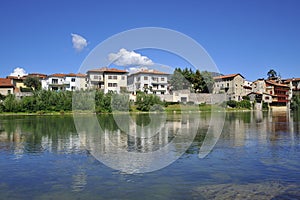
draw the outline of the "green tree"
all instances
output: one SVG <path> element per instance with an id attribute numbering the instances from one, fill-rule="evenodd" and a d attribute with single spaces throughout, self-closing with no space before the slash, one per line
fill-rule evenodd
<path id="1" fill-rule="evenodd" d="M 41 88 L 41 83 L 38 77 L 33 77 L 29 76 L 24 80 L 24 84 L 28 87 L 33 88 L 35 90 L 40 90 Z"/>
<path id="2" fill-rule="evenodd" d="M 174 71 L 172 76 L 171 77 L 169 82 L 172 88 L 172 90 L 176 91 L 177 90 L 182 90 L 183 88 L 183 87 L 185 80 L 183 79 L 185 79 L 180 68 L 176 68 Z"/>
<path id="3" fill-rule="evenodd" d="M 204 84 L 202 88 L 202 91 L 200 92 L 205 93 L 211 93 L 213 89 L 214 81 L 213 77 L 211 72 L 205 71 L 204 70 L 201 74 L 203 79 L 203 84 Z"/>
<path id="4" fill-rule="evenodd" d="M 3 103 L 4 109 L 4 111 L 9 112 L 19 112 L 20 110 L 20 102 L 14 97 L 16 96 L 11 94 L 9 95 L 5 98 L 5 99 Z"/>
<path id="5" fill-rule="evenodd" d="M 194 92 L 199 93 L 203 91 L 204 85 L 203 77 L 201 75 L 199 70 L 197 69 L 195 73 L 192 78 L 192 83 Z"/>
<path id="6" fill-rule="evenodd" d="M 268 78 L 268 79 L 277 78 L 277 73 L 274 69 L 270 69 L 267 74 Z"/>
<path id="7" fill-rule="evenodd" d="M 150 111 L 161 110 L 162 108 L 161 104 L 162 105 L 163 103 L 158 96 L 152 94 L 138 93 L 136 99 L 136 101 L 137 109 L 141 111 Z M 161 106 L 157 106 L 158 105 L 159 105 Z"/>
<path id="8" fill-rule="evenodd" d="M 112 111 L 129 111 L 130 107 L 129 100 L 129 96 L 126 94 L 113 94 L 112 96 L 111 105 Z"/>
<path id="9" fill-rule="evenodd" d="M 294 111 L 299 111 L 300 109 L 300 95 L 293 95 L 291 103 L 291 109 Z"/>

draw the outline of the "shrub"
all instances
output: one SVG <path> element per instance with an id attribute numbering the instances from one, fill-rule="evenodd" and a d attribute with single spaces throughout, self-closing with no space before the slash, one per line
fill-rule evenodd
<path id="1" fill-rule="evenodd" d="M 237 106 L 238 108 L 242 108 L 251 109 L 251 102 L 248 100 L 243 100 L 239 102 L 237 102 Z"/>
<path id="2" fill-rule="evenodd" d="M 137 94 L 136 103 L 137 109 L 141 111 L 149 111 L 151 107 L 152 106 L 156 104 L 162 105 L 163 103 L 158 96 L 151 94 L 139 93 Z"/>
<path id="3" fill-rule="evenodd" d="M 235 108 L 237 106 L 237 102 L 233 100 L 229 100 L 228 102 L 227 100 L 227 105 L 231 107 L 231 108 Z"/>

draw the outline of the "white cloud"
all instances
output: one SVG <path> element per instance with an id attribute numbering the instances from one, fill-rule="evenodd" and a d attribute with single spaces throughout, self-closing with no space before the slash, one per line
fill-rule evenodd
<path id="1" fill-rule="evenodd" d="M 26 71 L 22 68 L 18 67 L 14 69 L 14 71 L 9 75 L 12 76 L 18 76 L 23 77 L 21 76 L 27 75 Z"/>
<path id="2" fill-rule="evenodd" d="M 77 34 L 71 33 L 73 46 L 74 49 L 79 52 L 83 50 L 88 44 L 86 39 L 81 36 Z"/>
<path id="3" fill-rule="evenodd" d="M 137 53 L 133 51 L 129 51 L 123 48 L 121 49 L 120 49 L 118 53 L 110 53 L 108 56 L 109 61 L 118 66 L 150 66 L 154 64 L 152 60 L 147 57 Z"/>

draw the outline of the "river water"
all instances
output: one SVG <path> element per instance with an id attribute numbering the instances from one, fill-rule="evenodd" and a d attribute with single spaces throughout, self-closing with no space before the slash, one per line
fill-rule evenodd
<path id="1" fill-rule="evenodd" d="M 80 116 L 80 121 L 75 127 L 73 116 L 0 116 L 0 199 L 300 199 L 300 116 L 292 113 L 246 112 L 229 112 L 224 115 L 225 121 L 221 134 L 217 138 L 216 143 L 204 158 L 199 158 L 199 149 L 204 143 L 210 125 L 215 123 L 210 113 L 168 114 L 169 115 L 153 114 L 135 114 L 130 117 L 130 121 L 121 121 L 123 126 L 116 122 L 125 118 L 121 115 L 98 115 L 97 118 L 101 132 L 96 133 L 90 119 L 85 115 Z M 118 154 L 111 149 L 113 145 L 126 152 L 134 153 L 138 156 L 157 151 L 167 146 L 168 153 L 150 161 L 145 157 L 138 160 L 128 159 L 127 154 Z M 163 163 L 169 159 L 171 154 L 177 158 L 164 167 Z M 151 172 L 141 173 L 137 168 L 146 169 Z M 102 162 L 108 158 L 114 164 Z M 154 168 L 160 166 L 158 170 Z"/>

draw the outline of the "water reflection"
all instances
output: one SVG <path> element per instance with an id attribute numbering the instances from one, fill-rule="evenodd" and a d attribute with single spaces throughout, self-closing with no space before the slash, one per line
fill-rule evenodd
<path id="1" fill-rule="evenodd" d="M 116 117 L 111 115 L 100 115 L 96 121 L 94 115 L 80 117 L 75 120 L 77 124 L 79 137 L 82 142 L 93 156 L 111 168 L 117 169 L 127 173 L 137 173 L 153 171 L 166 166 L 174 161 L 186 151 L 192 142 L 197 132 L 198 126 L 200 119 L 196 114 L 174 115 L 170 115 L 163 120 L 159 120 L 161 115 L 157 114 L 149 118 L 155 119 L 149 123 L 148 114 L 133 115 L 129 118 L 124 116 L 121 128 L 114 124 Z M 138 122 L 142 125 L 137 125 Z M 121 114 L 119 117 L 123 117 Z"/>
<path id="2" fill-rule="evenodd" d="M 83 150 L 88 146 L 93 146 L 92 141 L 93 136 L 86 133 L 89 132 L 99 132 L 92 126 L 84 132 L 77 133 L 72 116 L 17 116 L 12 117 L 2 116 L 0 119 L 0 134 L 1 150 L 10 151 L 14 153 L 17 157 L 25 153 L 38 153 L 46 151 L 60 153 L 70 153 Z M 170 143 L 178 133 L 178 131 L 184 128 L 187 134 L 196 124 L 200 124 L 197 133 L 202 135 L 196 137 L 197 142 L 201 143 L 210 123 L 210 113 L 201 113 L 203 114 L 175 115 L 168 115 L 165 121 L 157 120 L 152 125 L 147 127 L 150 117 L 146 114 L 131 115 L 132 121 L 123 122 L 128 126 L 125 131 L 120 129 L 116 123 L 112 115 L 98 115 L 98 122 L 104 131 L 101 137 L 105 145 L 101 147 L 101 151 L 105 152 L 112 144 L 120 148 L 124 148 L 128 151 L 141 152 L 145 152 L 154 151 L 163 147 Z M 281 139 L 288 138 L 293 143 L 299 139 L 300 125 L 298 116 L 292 113 L 280 112 L 271 113 L 259 111 L 253 112 L 227 113 L 225 126 L 221 138 L 230 141 L 232 146 L 244 146 L 249 140 L 254 139 L 261 143 L 274 142 Z M 82 120 L 82 124 L 90 124 L 89 118 L 83 115 Z M 137 125 L 146 127 L 143 131 L 139 130 Z M 134 137 L 134 134 L 141 134 L 141 137 Z M 127 134 L 127 130 L 132 134 Z"/>
<path id="3" fill-rule="evenodd" d="M 0 198 L 20 198 L 43 197 L 50 199 L 54 197 L 72 199 L 88 199 L 102 197 L 118 199 L 124 196 L 129 199 L 138 196 L 162 197 L 176 199 L 205 197 L 209 198 L 218 195 L 234 196 L 238 193 L 243 196 L 252 191 L 261 193 L 259 197 L 279 196 L 289 196 L 285 192 L 293 189 L 292 194 L 299 192 L 300 160 L 299 154 L 300 146 L 300 119 L 297 113 L 241 112 L 226 113 L 226 120 L 223 131 L 216 146 L 206 159 L 199 159 L 197 155 L 206 135 L 210 123 L 211 113 L 202 113 L 182 115 L 175 114 L 167 115 L 165 121 L 156 120 L 154 127 L 148 126 L 142 133 L 141 137 L 133 137 L 136 131 L 135 124 L 146 128 L 151 119 L 146 115 L 132 115 L 132 122 L 128 122 L 128 129 L 132 134 L 128 134 L 117 126 L 112 115 L 98 115 L 97 121 L 104 132 L 100 134 L 89 134 L 99 132 L 87 116 L 82 115 L 82 125 L 89 125 L 87 130 L 77 133 L 74 123 L 74 119 L 70 116 L 0 116 L 0 174 L 1 178 L 0 189 Z M 101 152 L 105 155 L 111 156 L 108 152 L 114 151 L 113 146 L 126 151 L 141 154 L 155 151 L 165 148 L 171 151 L 175 155 L 184 148 L 189 137 L 194 135 L 189 130 L 195 131 L 197 134 L 192 145 L 176 163 L 162 170 L 147 174 L 139 175 L 125 175 L 106 167 L 91 156 L 95 152 Z M 142 160 L 146 164 L 158 164 L 151 160 Z M 116 157 L 122 163 L 128 158 Z M 127 162 L 128 167 L 136 166 L 131 162 Z M 272 191 L 276 192 L 264 193 L 260 191 Z M 153 134 L 158 127 L 160 131 Z M 183 137 L 176 141 L 178 135 Z M 105 145 L 99 145 L 101 140 Z M 198 124 L 200 129 L 195 130 Z"/>

